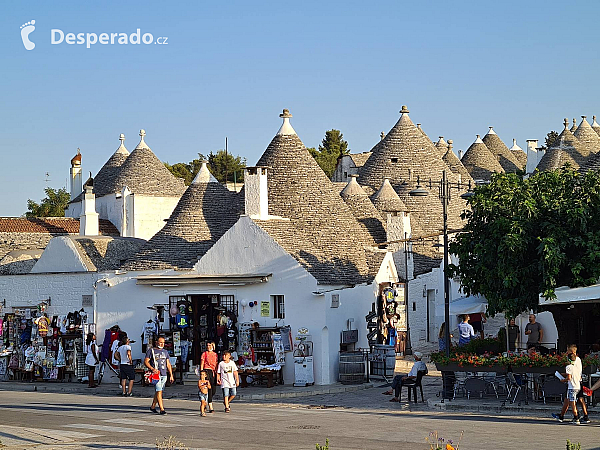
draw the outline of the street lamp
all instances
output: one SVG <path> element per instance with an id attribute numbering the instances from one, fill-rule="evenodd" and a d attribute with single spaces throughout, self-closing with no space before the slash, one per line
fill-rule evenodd
<path id="1" fill-rule="evenodd" d="M 450 351 L 450 316 L 449 312 L 450 296 L 450 281 L 447 272 L 449 258 L 448 241 L 448 232 L 447 207 L 451 198 L 451 189 L 456 188 L 457 190 L 468 187 L 469 191 L 460 197 L 465 198 L 472 195 L 471 188 L 471 183 L 466 184 L 458 182 L 451 182 L 447 180 L 445 169 L 442 173 L 442 180 L 434 182 L 430 180 L 429 185 L 430 189 L 435 183 L 439 188 L 438 196 L 442 202 L 443 222 L 443 227 L 444 269 L 443 273 L 444 277 L 444 295 L 445 317 L 445 348 L 446 356 L 449 357 Z M 429 195 L 428 190 L 422 188 L 420 184 L 420 180 L 417 176 L 417 187 L 409 192 L 409 195 L 415 197 L 424 197 Z"/>

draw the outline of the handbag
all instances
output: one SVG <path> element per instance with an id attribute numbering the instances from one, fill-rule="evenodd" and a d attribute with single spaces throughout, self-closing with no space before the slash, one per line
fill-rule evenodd
<path id="1" fill-rule="evenodd" d="M 160 373 L 155 373 L 151 370 L 147 369 L 145 373 L 144 374 L 144 379 L 146 384 L 156 385 L 159 382 L 160 378 Z M 152 349 L 153 358 L 154 362 L 154 367 L 157 368 L 157 365 L 154 350 Z"/>

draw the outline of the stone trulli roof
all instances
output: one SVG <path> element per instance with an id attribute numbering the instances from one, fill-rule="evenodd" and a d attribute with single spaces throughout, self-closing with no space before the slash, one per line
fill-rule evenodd
<path id="1" fill-rule="evenodd" d="M 517 160 L 518 160 L 521 165 L 521 168 L 524 169 L 526 168 L 527 160 L 527 156 L 520 146 L 517 145 L 516 139 L 513 138 L 513 144 L 511 148 L 509 149 Z"/>
<path id="2" fill-rule="evenodd" d="M 418 178 L 424 182 L 430 179 L 437 181 L 442 180 L 442 174 L 445 170 L 449 181 L 458 181 L 458 177 L 451 171 L 443 160 L 439 150 L 423 135 L 410 119 L 408 109 L 403 105 L 401 112 L 401 117 L 385 137 L 373 147 L 371 156 L 359 172 L 361 183 L 376 189 L 380 187 L 385 178 L 389 178 L 390 183 L 411 213 L 411 226 L 413 235 L 420 236 L 440 231 L 442 221 L 442 206 L 438 194 L 438 189 L 436 185 L 429 186 L 422 182 L 424 188 L 428 189 L 430 195 L 423 197 L 414 197 L 409 195 L 410 191 L 414 189 Z M 450 226 L 454 228 L 463 226 L 460 215 L 465 206 L 465 202 L 458 196 L 454 196 L 449 206 L 448 217 Z"/>
<path id="3" fill-rule="evenodd" d="M 230 227 L 234 225 L 243 209 L 239 194 L 228 190 L 214 179 L 210 173 L 204 161 L 198 174 L 182 196 L 164 227 L 151 238 L 138 253 L 127 262 L 124 267 L 129 270 L 176 269 L 180 270 L 191 269 L 198 260 Z"/>
<path id="4" fill-rule="evenodd" d="M 376 209 L 384 213 L 391 212 L 406 212 L 407 208 L 391 185 L 388 178 L 385 178 L 384 181 L 379 189 L 371 198 L 372 202 Z"/>
<path id="5" fill-rule="evenodd" d="M 110 193 L 116 192 L 120 192 L 124 186 L 128 186 L 132 193 L 139 195 L 157 196 L 164 197 L 180 197 L 186 189 L 183 179 L 175 177 L 156 156 L 144 141 L 145 131 L 141 129 L 140 134 L 141 139 L 139 144 L 127 158 L 119 170 L 115 179 L 108 189 Z"/>
<path id="6" fill-rule="evenodd" d="M 419 123 L 415 125 L 417 126 L 417 128 L 421 133 L 427 140 L 427 141 L 433 145 L 433 142 L 425 132 L 422 128 L 420 123 Z"/>
<path id="7" fill-rule="evenodd" d="M 374 245 L 374 240 L 366 230 L 362 228 L 331 182 L 312 157 L 289 123 L 290 114 L 287 109 L 281 115 L 284 123 L 259 160 L 256 166 L 266 166 L 270 168 L 267 178 L 269 207 L 269 214 L 290 219 L 281 225 L 297 235 L 298 242 L 291 243 L 279 233 L 275 235 L 269 233 L 283 248 L 295 257 L 322 284 L 355 284 L 369 281 L 370 276 L 364 248 L 365 245 Z M 265 221 L 267 226 L 278 221 Z"/>
<path id="8" fill-rule="evenodd" d="M 593 116 L 593 122 L 591 126 L 594 131 L 600 136 L 600 124 L 598 124 L 596 120 L 596 116 Z"/>
<path id="9" fill-rule="evenodd" d="M 369 199 L 367 194 L 356 181 L 357 175 L 349 175 L 350 179 L 346 187 L 342 190 L 340 195 L 349 207 L 361 226 L 368 232 L 376 243 L 381 243 L 386 242 L 387 238 L 386 227 L 387 223 Z"/>
<path id="10" fill-rule="evenodd" d="M 357 168 L 362 167 L 371 154 L 371 152 L 362 152 L 364 153 L 353 154 L 349 154 L 349 155 Z"/>
<path id="11" fill-rule="evenodd" d="M 586 159 L 590 154 L 597 153 L 600 149 L 600 138 L 594 130 L 589 124 L 586 119 L 586 116 L 581 116 L 582 120 L 577 129 L 573 134 L 578 140 L 581 144 L 581 148 L 580 152 Z"/>
<path id="12" fill-rule="evenodd" d="M 553 151 L 544 161 L 545 154 L 540 161 L 537 167 L 540 170 L 553 170 L 561 166 L 567 161 L 576 169 L 584 165 L 589 155 L 588 151 L 571 132 L 568 128 L 568 120 L 564 119 L 564 128 L 552 145 L 551 147 L 560 150 L 560 152 Z M 561 154 L 561 152 L 566 153 L 568 157 Z M 562 164 L 557 167 L 556 164 Z"/>
<path id="13" fill-rule="evenodd" d="M 478 134 L 475 142 L 468 148 L 461 161 L 464 166 L 474 180 L 479 180 L 490 181 L 493 173 L 503 173 L 505 172 L 503 168 L 481 139 Z"/>
<path id="14" fill-rule="evenodd" d="M 460 160 L 456 155 L 453 150 L 453 140 L 448 140 L 448 146 L 446 152 L 442 158 L 446 164 L 454 174 L 460 175 L 462 183 L 468 183 L 469 181 L 473 181 L 471 176 Z"/>
<path id="15" fill-rule="evenodd" d="M 129 152 L 124 145 L 125 135 L 121 133 L 119 139 L 121 144 L 118 148 L 100 170 L 94 178 L 93 189 L 96 196 L 99 197 L 110 193 L 116 179 L 119 171 L 130 153 Z"/>
<path id="16" fill-rule="evenodd" d="M 443 136 L 439 136 L 439 138 L 437 142 L 435 143 L 435 147 L 437 148 L 441 155 L 443 155 L 446 153 L 448 146 L 447 142 L 444 140 Z"/>
<path id="17" fill-rule="evenodd" d="M 522 169 L 519 162 L 493 129 L 490 125 L 488 133 L 484 136 L 483 141 L 486 146 L 503 168 L 506 173 L 514 173 Z"/>
<path id="18" fill-rule="evenodd" d="M 561 168 L 566 164 L 573 168 L 577 169 L 581 166 L 572 158 L 571 153 L 560 147 L 552 147 L 547 149 L 544 155 L 538 164 L 536 169 L 540 171 L 550 171 Z"/>
<path id="19" fill-rule="evenodd" d="M 571 133 L 576 133 L 574 132 L 578 129 L 577 128 L 576 118 L 573 118 L 573 124 L 571 128 L 570 129 Z"/>

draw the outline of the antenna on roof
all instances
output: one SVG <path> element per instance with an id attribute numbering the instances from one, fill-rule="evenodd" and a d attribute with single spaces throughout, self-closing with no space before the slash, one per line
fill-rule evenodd
<path id="1" fill-rule="evenodd" d="M 228 153 L 228 139 L 226 135 L 225 142 L 225 187 L 227 187 L 228 175 L 227 157 Z"/>
<path id="2" fill-rule="evenodd" d="M 50 177 L 50 176 L 49 172 L 45 172 L 45 178 L 44 180 L 47 184 L 50 180 L 51 181 L 49 177 Z"/>

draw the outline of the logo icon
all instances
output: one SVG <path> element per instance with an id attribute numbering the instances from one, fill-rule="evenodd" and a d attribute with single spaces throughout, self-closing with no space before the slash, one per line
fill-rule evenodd
<path id="1" fill-rule="evenodd" d="M 26 50 L 32 50 L 35 48 L 35 44 L 29 40 L 29 36 L 35 29 L 35 20 L 31 20 L 31 21 L 26 23 L 21 26 L 21 36 L 24 46 Z"/>

